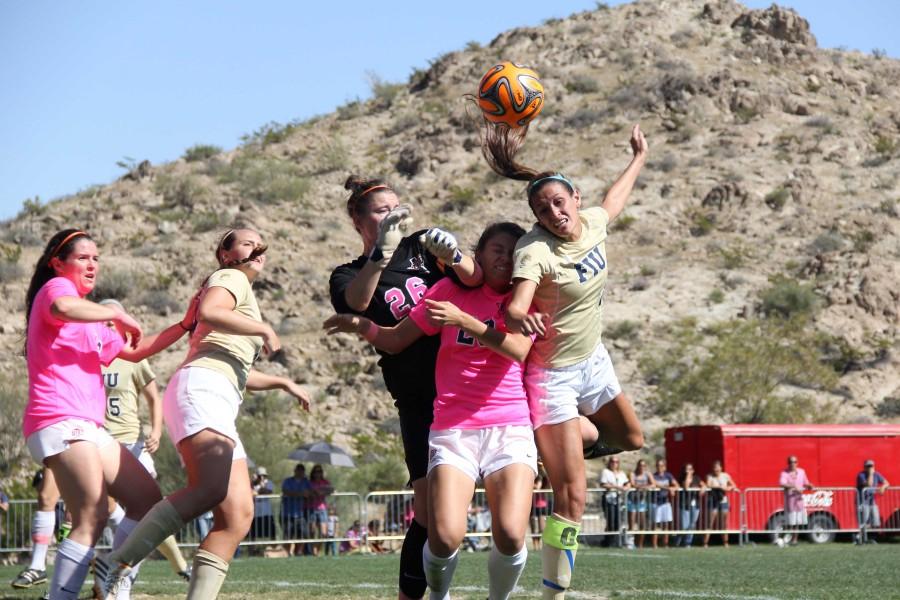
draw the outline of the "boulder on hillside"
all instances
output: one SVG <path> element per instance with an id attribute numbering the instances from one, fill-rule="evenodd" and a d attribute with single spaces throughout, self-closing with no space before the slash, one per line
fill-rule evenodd
<path id="1" fill-rule="evenodd" d="M 811 32 L 808 21 L 802 17 L 792 9 L 780 7 L 774 4 L 770 8 L 763 10 L 752 10 L 745 12 L 732 22 L 731 28 L 745 28 L 744 37 L 752 39 L 755 32 L 764 34 L 781 41 L 815 47 L 817 45 L 815 37 Z"/>

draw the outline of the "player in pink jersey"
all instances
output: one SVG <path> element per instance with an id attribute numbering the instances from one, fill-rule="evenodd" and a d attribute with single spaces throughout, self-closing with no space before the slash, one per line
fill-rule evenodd
<path id="1" fill-rule="evenodd" d="M 23 431 L 32 458 L 51 469 L 74 522 L 70 536 L 60 544 L 50 591 L 50 598 L 77 598 L 93 553 L 93 548 L 107 520 L 107 493 L 119 498 L 127 511 L 116 541 L 162 496 L 156 482 L 129 452 L 122 449 L 103 428 L 106 400 L 100 367 L 117 357 L 136 362 L 171 345 L 186 332 L 182 321 L 153 336 L 143 336 L 140 325 L 124 311 L 111 306 L 101 306 L 84 298 L 94 289 L 100 268 L 97 246 L 88 233 L 70 228 L 52 236 L 38 261 L 26 295 L 26 354 L 29 376 L 29 396 L 23 419 Z M 194 302 L 184 320 L 192 322 Z M 105 326 L 108 320 L 116 324 L 116 331 Z"/>
<path id="2" fill-rule="evenodd" d="M 489 562 L 490 599 L 508 599 L 524 567 L 527 556 L 525 537 L 529 522 L 533 481 L 537 472 L 535 447 L 521 364 L 531 348 L 532 339 L 525 335 L 508 333 L 504 320 L 505 306 L 511 290 L 512 251 L 525 230 L 512 223 L 497 223 L 483 231 L 474 256 L 484 272 L 484 284 L 478 288 L 465 290 L 446 278 L 429 289 L 422 302 L 411 310 L 409 317 L 393 327 L 380 327 L 363 317 L 345 314 L 334 315 L 324 323 L 329 333 L 348 332 L 360 334 L 378 348 L 391 353 L 399 352 L 424 335 L 441 335 L 441 343 L 436 366 L 437 397 L 434 402 L 434 419 L 429 438 L 428 493 L 429 536 L 423 559 L 432 599 L 448 598 L 451 580 L 458 560 L 458 550 L 466 531 L 466 515 L 478 478 L 483 478 L 491 511 L 494 546 Z"/>

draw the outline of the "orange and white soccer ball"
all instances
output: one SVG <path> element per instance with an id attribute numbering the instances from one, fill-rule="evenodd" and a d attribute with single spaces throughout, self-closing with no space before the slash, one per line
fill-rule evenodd
<path id="1" fill-rule="evenodd" d="M 503 123 L 512 128 L 524 127 L 540 113 L 544 103 L 544 89 L 537 73 L 531 68 L 510 62 L 504 62 L 491 67 L 483 76 L 479 85 L 477 100 L 485 118 L 496 123 Z"/>

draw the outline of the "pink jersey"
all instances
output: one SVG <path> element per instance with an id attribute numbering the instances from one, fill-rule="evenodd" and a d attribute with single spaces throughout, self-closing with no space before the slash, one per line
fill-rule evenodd
<path id="1" fill-rule="evenodd" d="M 118 355 L 124 343 L 120 335 L 102 323 L 87 323 L 65 322 L 52 315 L 50 306 L 57 298 L 65 296 L 80 297 L 73 282 L 63 277 L 56 277 L 44 284 L 35 296 L 27 330 L 27 362 L 29 378 L 29 396 L 23 419 L 23 434 L 27 437 L 33 432 L 68 418 L 81 418 L 103 425 L 105 413 L 106 398 L 101 372 L 101 364 L 108 365 Z"/>
<path id="2" fill-rule="evenodd" d="M 441 334 L 441 344 L 437 360 L 435 378 L 437 394 L 434 404 L 434 421 L 431 429 L 475 429 L 511 425 L 531 425 L 528 402 L 523 383 L 523 370 L 521 364 L 486 347 L 457 327 L 438 327 L 428 319 L 426 302 L 419 302 L 408 315 L 426 335 Z M 428 290 L 424 298 L 439 301 L 450 301 L 460 309 L 501 332 L 506 332 L 504 313 L 509 294 L 498 294 L 485 285 L 475 289 L 460 288 L 449 279 L 442 279 Z"/>

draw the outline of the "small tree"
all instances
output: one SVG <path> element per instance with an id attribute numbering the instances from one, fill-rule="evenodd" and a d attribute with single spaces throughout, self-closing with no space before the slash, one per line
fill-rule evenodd
<path id="1" fill-rule="evenodd" d="M 656 389 L 650 400 L 655 411 L 662 415 L 689 412 L 692 408 L 705 410 L 728 422 L 737 423 L 796 422 L 826 421 L 833 416 L 833 407 L 816 403 L 808 395 L 792 392 L 791 388 L 829 389 L 837 383 L 837 374 L 822 361 L 818 346 L 819 336 L 808 330 L 805 319 L 732 320 L 700 333 L 687 322 L 675 327 L 673 343 L 660 351 L 645 355 L 640 362 L 641 370 Z"/>

